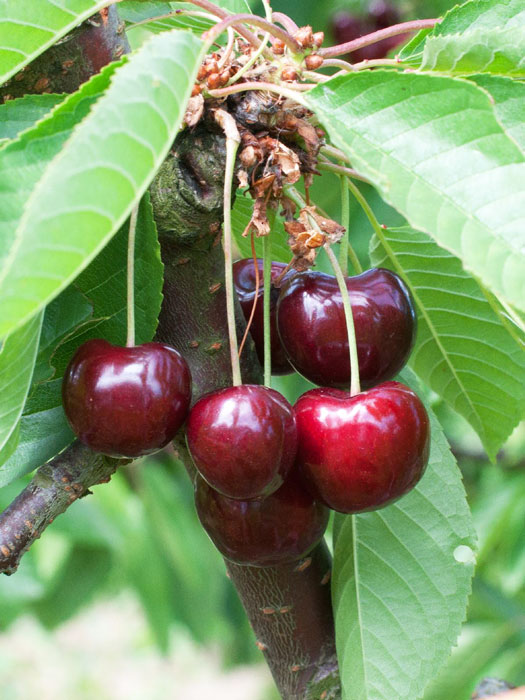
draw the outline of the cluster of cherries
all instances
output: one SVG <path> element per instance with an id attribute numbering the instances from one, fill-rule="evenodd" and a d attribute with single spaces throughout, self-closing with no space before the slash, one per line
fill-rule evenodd
<path id="1" fill-rule="evenodd" d="M 421 400 L 406 386 L 390 380 L 405 364 L 415 339 L 415 316 L 410 294 L 399 277 L 386 269 L 373 269 L 346 280 L 354 317 L 361 384 L 366 390 L 352 397 L 344 388 L 350 384 L 349 346 L 342 299 L 335 277 L 314 271 L 285 275 L 279 289 L 271 285 L 271 349 L 273 374 L 297 372 L 322 387 L 305 392 L 292 407 L 278 391 L 259 385 L 234 386 L 204 395 L 188 413 L 191 397 L 191 376 L 184 358 L 170 346 L 154 343 L 131 347 L 116 347 L 103 340 L 90 340 L 78 349 L 68 366 L 63 383 L 64 408 L 75 434 L 94 450 L 114 456 L 136 457 L 166 446 L 186 419 L 187 444 L 198 472 L 195 483 L 197 512 L 203 525 L 222 555 L 237 563 L 264 566 L 299 560 L 322 538 L 331 509 L 348 514 L 377 509 L 399 498 L 418 482 L 427 464 L 429 448 L 429 420 Z M 261 286 L 256 293 L 254 260 L 241 260 L 234 264 L 234 281 L 244 315 L 250 315 L 256 294 L 262 296 Z M 263 352 L 262 300 L 250 329 L 260 358 Z M 283 276 L 284 264 L 272 263 L 272 280 Z"/>

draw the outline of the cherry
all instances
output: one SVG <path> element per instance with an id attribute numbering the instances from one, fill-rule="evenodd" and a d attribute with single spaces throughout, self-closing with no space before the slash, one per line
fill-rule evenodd
<path id="1" fill-rule="evenodd" d="M 205 395 L 192 407 L 187 424 L 187 444 L 198 471 L 214 489 L 231 498 L 249 499 L 267 496 L 281 486 L 295 460 L 297 445 L 296 430 L 292 407 L 284 397 L 275 390 L 259 385 L 241 385 L 224 389 Z"/>
<path id="2" fill-rule="evenodd" d="M 102 339 L 94 339 L 81 345 L 72 358 L 65 372 L 62 388 L 64 410 L 74 432 L 79 439 L 94 450 L 112 456 L 137 457 L 154 451 L 164 446 L 173 438 L 185 419 L 191 399 L 191 377 L 187 363 L 176 350 L 167 345 L 153 342 L 131 347 L 115 346 Z"/>
<path id="3" fill-rule="evenodd" d="M 277 311 L 277 322 L 281 341 L 291 363 L 297 371 L 314 383 L 328 387 L 348 388 L 350 380 L 349 357 L 347 331 L 341 295 L 335 278 L 320 272 L 304 272 L 296 275 L 282 288 Z M 357 342 L 361 384 L 366 389 L 393 377 L 404 365 L 409 355 L 415 338 L 416 318 L 409 291 L 401 279 L 394 272 L 377 267 L 346 280 L 352 306 Z"/>
<path id="4" fill-rule="evenodd" d="M 294 408 L 299 440 L 297 467 L 314 497 L 339 512 L 353 513 L 380 508 L 399 498 L 416 485 L 423 473 L 428 460 L 430 436 L 429 420 L 422 402 L 412 390 L 398 382 L 388 382 L 353 397 L 338 389 L 312 389 L 298 399 Z"/>
<path id="5" fill-rule="evenodd" d="M 256 566 L 271 566 L 296 561 L 306 555 L 321 539 L 328 523 L 329 513 L 327 508 L 317 501 L 298 483 L 290 478 L 275 492 L 263 500 L 242 501 L 225 497 L 210 487 L 201 477 L 197 476 L 195 497 L 198 516 L 204 528 L 221 554 L 235 563 Z"/>
<path id="6" fill-rule="evenodd" d="M 251 314 L 255 295 L 255 275 L 254 262 L 251 258 L 236 261 L 233 266 L 234 283 L 238 298 L 247 322 Z M 276 287 L 272 286 L 270 297 L 270 326 L 271 348 L 271 360 L 272 374 L 277 375 L 289 374 L 294 371 L 287 359 L 284 350 L 281 345 L 277 331 L 276 322 L 276 308 L 279 291 Z M 259 271 L 260 284 L 254 316 L 250 329 L 260 363 L 264 365 L 264 331 L 263 308 L 263 263 L 262 259 L 256 259 Z M 286 266 L 284 263 L 272 262 L 271 271 L 272 281 L 281 275 Z M 284 280 L 290 275 L 285 275 Z"/>

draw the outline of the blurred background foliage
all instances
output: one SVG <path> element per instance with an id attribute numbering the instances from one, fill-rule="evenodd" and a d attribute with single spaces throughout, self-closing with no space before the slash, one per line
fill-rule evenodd
<path id="1" fill-rule="evenodd" d="M 219 651 L 222 667 L 264 663 L 235 592 L 227 578 L 223 562 L 200 527 L 194 511 L 192 487 L 183 467 L 170 449 L 121 469 L 107 485 L 95 487 L 92 496 L 82 499 L 56 521 L 24 557 L 17 575 L 0 580 L 0 627 L 3 639 L 9 639 L 10 629 L 21 618 L 31 617 L 50 633 L 97 602 L 132 597 L 141 607 L 151 632 L 143 644 L 155 646 L 159 654 L 167 654 L 182 638 Z M 436 398 L 433 406 L 443 424 L 462 471 L 479 538 L 479 556 L 467 621 L 450 661 L 425 695 L 425 700 L 467 700 L 478 680 L 487 675 L 498 676 L 518 685 L 525 684 L 525 425 L 519 426 L 492 465 L 470 425 Z M 330 19 L 338 9 L 364 14 L 369 0 L 337 0 L 321 3 L 316 0 L 274 0 L 273 8 L 291 14 L 298 24 L 312 24 L 315 31 L 324 30 L 330 42 Z M 311 199 L 336 219 L 340 214 L 338 178 L 324 173 L 311 188 Z M 371 230 L 360 208 L 352 200 L 351 241 L 365 268 L 369 267 L 368 248 Z M 404 19 L 439 15 L 455 4 L 449 0 L 400 0 L 397 4 Z M 362 187 L 380 222 L 394 227 L 404 223 L 399 215 L 382 202 L 371 187 Z M 273 385 L 292 401 L 310 385 L 298 376 L 275 378 Z M 0 509 L 6 507 L 27 482 L 24 478 L 0 490 Z M 76 689 L 78 699 L 100 697 L 91 689 Z M 144 29 L 131 31 L 135 46 L 145 38 Z M 277 697 L 268 684 L 261 698 Z M 175 686 L 167 697 L 180 697 Z M 13 691 L 9 698 L 28 698 Z"/>

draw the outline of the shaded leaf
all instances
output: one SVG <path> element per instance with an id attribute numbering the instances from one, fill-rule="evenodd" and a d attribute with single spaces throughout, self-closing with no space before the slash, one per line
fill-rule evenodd
<path id="1" fill-rule="evenodd" d="M 417 341 L 410 359 L 410 365 L 427 385 L 448 402 L 452 408 L 466 418 L 479 435 L 488 454 L 493 458 L 525 413 L 525 353 L 509 333 L 487 301 L 478 285 L 463 269 L 458 259 L 438 246 L 428 235 L 406 228 L 384 230 L 382 243 L 375 236 L 371 243 L 371 257 L 374 264 L 392 269 L 406 281 L 413 295 L 418 315 L 418 328 Z"/>
<path id="2" fill-rule="evenodd" d="M 5 139 L 13 139 L 21 132 L 32 126 L 50 112 L 52 108 L 64 100 L 65 95 L 49 94 L 42 94 L 40 95 L 27 95 L 17 99 L 9 100 L 0 106 L 0 140 Z"/>

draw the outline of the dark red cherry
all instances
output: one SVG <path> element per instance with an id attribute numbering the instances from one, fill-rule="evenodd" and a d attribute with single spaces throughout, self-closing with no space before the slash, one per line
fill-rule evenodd
<path id="1" fill-rule="evenodd" d="M 238 298 L 246 320 L 250 317 L 255 296 L 255 269 L 253 259 L 243 259 L 235 262 L 233 266 L 233 273 L 234 283 Z M 277 375 L 289 374 L 294 371 L 287 359 L 279 339 L 276 326 L 276 306 L 280 290 L 272 286 L 270 297 L 270 326 L 271 348 L 271 360 L 272 374 Z M 264 328 L 263 305 L 263 260 L 257 259 L 260 282 L 256 309 L 250 329 L 260 363 L 264 365 Z M 272 281 L 281 275 L 287 264 L 273 262 L 271 268 Z"/>
<path id="2" fill-rule="evenodd" d="M 335 278 L 320 272 L 306 272 L 295 275 L 282 289 L 278 304 L 277 321 L 281 341 L 291 363 L 297 371 L 316 384 L 330 387 L 349 388 L 350 376 L 347 331 L 341 295 Z M 361 384 L 364 389 L 392 378 L 406 363 L 415 338 L 416 318 L 409 291 L 401 279 L 389 270 L 376 268 L 345 280 L 350 294 L 356 332 Z"/>
<path id="3" fill-rule="evenodd" d="M 380 508 L 398 499 L 415 486 L 423 474 L 428 460 L 430 439 L 429 419 L 423 404 L 413 391 L 399 382 L 388 382 L 353 397 L 338 389 L 312 389 L 299 398 L 294 408 L 299 438 L 297 469 L 314 496 L 335 510 L 344 513 L 354 513 Z"/>
<path id="4" fill-rule="evenodd" d="M 215 491 L 201 477 L 197 475 L 195 499 L 198 516 L 204 528 L 221 554 L 235 563 L 256 566 L 271 566 L 296 561 L 306 555 L 321 539 L 328 523 L 329 511 L 325 506 L 318 502 L 295 480 L 289 479 L 275 492 L 263 500 L 242 501 L 228 498 Z"/>
<path id="5" fill-rule="evenodd" d="M 376 30 L 388 27 L 396 24 L 401 21 L 400 15 L 398 9 L 392 4 L 386 0 L 371 0 L 368 9 L 368 17 L 373 23 Z"/>
<path id="6" fill-rule="evenodd" d="M 64 410 L 74 432 L 79 439 L 94 450 L 112 456 L 137 457 L 154 451 L 164 446 L 173 438 L 185 419 L 191 399 L 191 377 L 187 363 L 175 349 L 161 343 L 151 343 L 130 347 L 115 346 L 102 339 L 94 339 L 87 342 L 77 349 L 66 370 L 62 387 Z"/>
<path id="7" fill-rule="evenodd" d="M 264 497 L 278 489 L 282 484 L 294 462 L 297 446 L 297 440 L 293 409 L 286 399 L 275 390 L 258 385 L 242 385 L 227 388 L 205 395 L 193 407 L 187 420 L 187 444 L 198 471 L 214 489 L 231 498 L 248 499 Z"/>
<path id="8" fill-rule="evenodd" d="M 365 35 L 398 23 L 400 19 L 397 9 L 385 0 L 373 0 L 369 4 L 367 14 L 363 17 L 359 17 L 345 10 L 337 11 L 332 20 L 332 30 L 337 44 L 345 43 Z M 349 54 L 349 59 L 354 63 L 369 60 L 384 58 L 392 50 L 407 39 L 409 35 L 405 34 L 386 39 L 356 50 Z"/>

